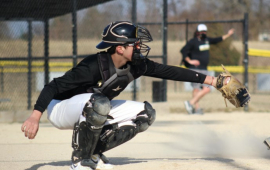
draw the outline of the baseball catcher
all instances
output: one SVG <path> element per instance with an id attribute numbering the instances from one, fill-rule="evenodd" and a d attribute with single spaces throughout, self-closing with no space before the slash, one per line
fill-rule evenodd
<path id="1" fill-rule="evenodd" d="M 28 119 L 23 124 L 21 129 L 25 136 L 30 139 L 34 139 L 38 131 L 39 126 L 39 122 L 43 112 L 47 109 L 47 116 L 49 121 L 58 129 L 69 129 L 74 131 L 71 140 L 73 151 L 71 155 L 71 170 L 113 169 L 113 167 L 103 153 L 120 145 L 130 140 L 140 133 L 145 131 L 154 123 L 156 116 L 156 112 L 149 102 L 142 102 L 114 99 L 127 87 L 129 83 L 141 76 L 145 76 L 178 81 L 194 82 L 216 86 L 217 79 L 197 72 L 179 67 L 165 65 L 153 61 L 147 58 L 150 48 L 145 43 L 152 41 L 151 35 L 147 29 L 127 21 L 117 21 L 109 24 L 105 28 L 102 35 L 102 40 L 95 48 L 102 50 L 96 54 L 92 54 L 85 58 L 76 66 L 67 72 L 62 76 L 54 79 L 43 88 L 37 100 L 32 113 Z M 219 88 L 230 86 L 226 79 L 219 78 Z M 236 95 L 239 98 L 241 107 L 248 95 L 240 96 Z M 226 95 L 227 91 L 223 90 Z"/>

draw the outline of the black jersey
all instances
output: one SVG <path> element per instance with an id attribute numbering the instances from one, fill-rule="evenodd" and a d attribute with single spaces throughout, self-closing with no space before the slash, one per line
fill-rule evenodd
<path id="1" fill-rule="evenodd" d="M 222 41 L 222 37 L 213 38 L 209 38 L 209 37 L 204 40 L 201 40 L 196 37 L 187 42 L 187 43 L 181 50 L 181 52 L 184 60 L 187 56 L 188 57 L 193 60 L 195 59 L 200 61 L 200 65 L 196 67 L 197 66 L 192 65 L 188 65 L 188 68 L 202 69 L 206 70 L 209 62 L 209 54 L 210 44 L 214 44 L 218 43 Z"/>
<path id="2" fill-rule="evenodd" d="M 68 99 L 76 95 L 84 93 L 89 93 L 88 89 L 92 87 L 96 87 L 98 83 L 102 80 L 102 74 L 100 71 L 100 64 L 98 63 L 98 59 L 97 54 L 88 56 L 84 59 L 76 66 L 70 70 L 66 72 L 63 76 L 53 79 L 50 83 L 45 86 L 40 94 L 36 103 L 34 109 L 42 112 L 46 109 L 52 99 L 56 99 L 61 100 Z M 149 59 L 145 59 L 140 66 L 131 65 L 130 71 L 133 75 L 135 79 L 143 75 L 146 76 L 171 80 L 192 82 L 203 83 L 207 75 L 202 74 L 186 69 L 179 67 L 171 66 L 160 64 Z M 143 72 L 138 72 L 138 69 L 143 68 L 141 67 L 145 68 Z M 112 60 L 109 61 L 112 62 Z"/>

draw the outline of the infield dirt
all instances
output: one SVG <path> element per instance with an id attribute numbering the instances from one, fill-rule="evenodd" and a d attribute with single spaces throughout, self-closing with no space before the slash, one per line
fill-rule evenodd
<path id="1" fill-rule="evenodd" d="M 264 139 L 270 136 L 270 113 L 245 112 L 217 113 L 207 113 L 203 115 L 188 115 L 185 113 L 169 113 L 165 112 L 161 109 L 157 109 L 157 118 L 155 122 L 146 132 L 139 134 L 132 140 L 120 146 L 105 153 L 105 154 L 115 166 L 113 170 L 136 170 L 140 169 L 147 170 L 229 170 L 268 170 L 270 162 L 270 152 L 263 143 Z M 0 126 L 1 130 L 0 139 L 0 170 L 69 170 L 71 150 L 71 140 L 72 130 L 59 130 L 47 123 L 41 123 L 38 135 L 35 140 L 28 140 L 20 130 L 21 123 L 2 123 Z M 155 103 L 154 107 L 162 107 L 162 104 Z"/>

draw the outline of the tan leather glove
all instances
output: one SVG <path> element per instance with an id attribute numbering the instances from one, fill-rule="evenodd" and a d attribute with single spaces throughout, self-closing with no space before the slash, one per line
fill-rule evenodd
<path id="1" fill-rule="evenodd" d="M 233 76 L 231 74 L 229 71 L 227 71 L 223 65 L 221 65 L 224 71 L 224 72 L 219 75 L 217 79 L 216 85 L 216 89 L 219 90 L 224 98 L 227 107 L 227 104 L 226 99 L 228 99 L 230 103 L 232 103 L 236 108 L 245 106 L 250 100 L 250 95 L 248 91 L 244 85 L 237 79 Z M 229 82 L 224 84 L 224 80 Z M 231 78 L 228 81 L 227 77 Z"/>

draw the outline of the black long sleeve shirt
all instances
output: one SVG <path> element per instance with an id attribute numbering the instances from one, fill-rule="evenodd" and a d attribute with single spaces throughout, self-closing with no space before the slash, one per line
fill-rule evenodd
<path id="1" fill-rule="evenodd" d="M 34 107 L 34 109 L 39 111 L 44 112 L 47 107 L 52 99 L 57 99 L 62 100 L 70 98 L 73 96 L 84 93 L 87 93 L 87 89 L 97 85 L 98 81 L 102 80 L 101 74 L 99 70 L 99 65 L 97 59 L 97 55 L 90 55 L 84 59 L 76 66 L 67 72 L 62 76 L 54 79 L 48 84 L 44 87 L 39 96 Z M 157 63 L 146 58 L 145 64 L 147 69 L 143 75 L 146 76 L 165 79 L 171 80 L 191 82 L 203 83 L 207 75 L 202 74 L 186 69 L 180 67 L 170 66 L 162 64 Z"/>
<path id="2" fill-rule="evenodd" d="M 196 37 L 187 42 L 187 43 L 181 50 L 182 55 L 184 59 L 187 57 L 188 57 L 193 60 L 198 60 L 200 61 L 200 65 L 198 66 L 191 65 L 187 68 L 203 69 L 207 70 L 207 66 L 209 62 L 209 54 L 210 44 L 216 44 L 222 41 L 222 37 L 213 38 L 209 38 L 209 37 L 204 40 L 201 40 Z"/>

